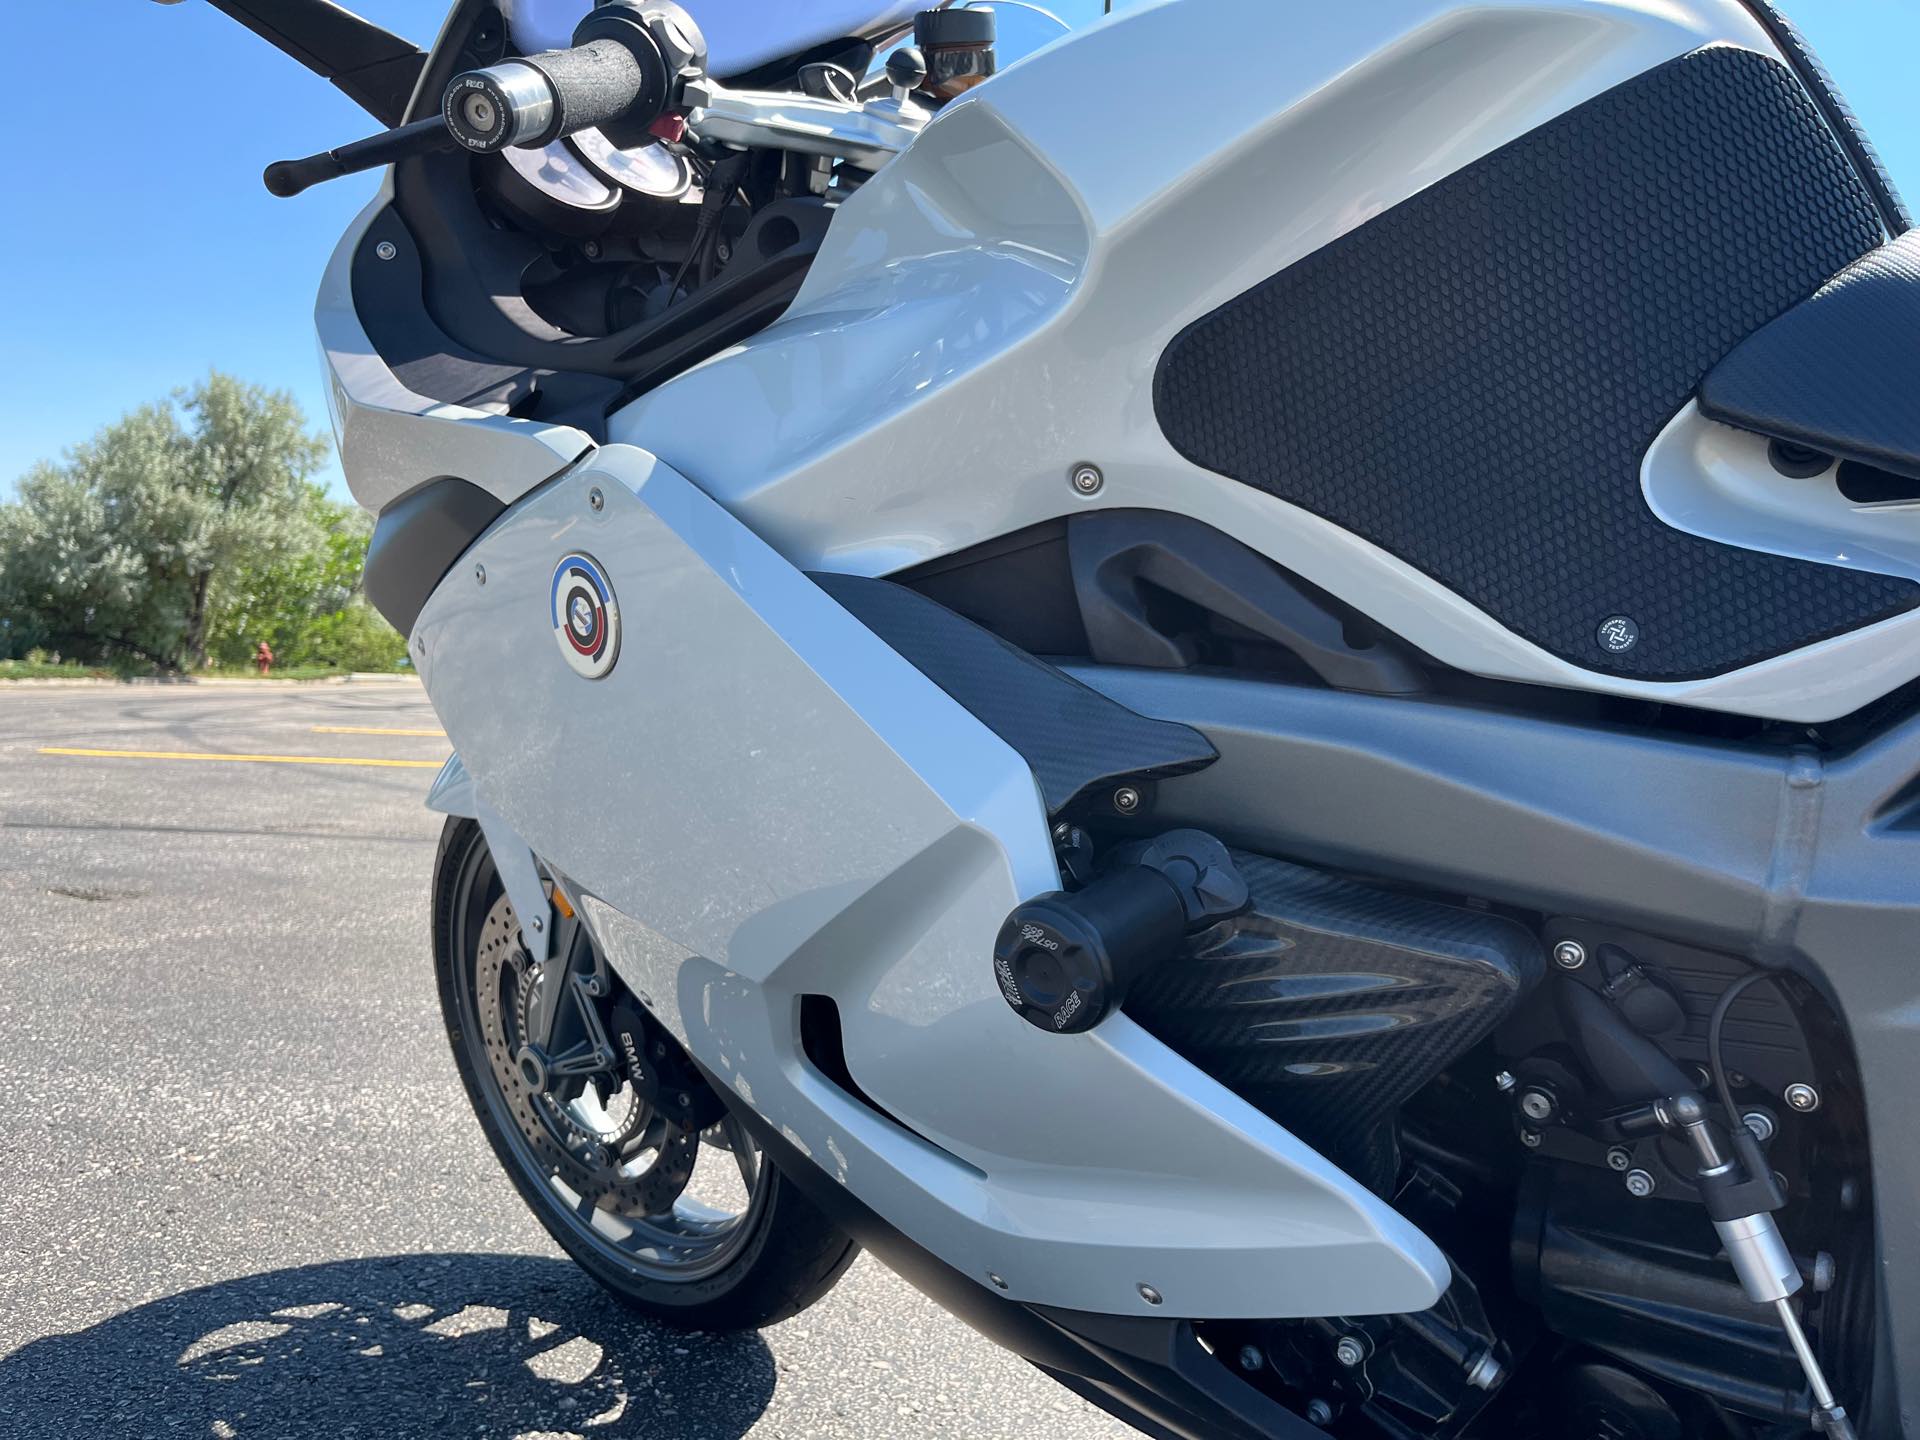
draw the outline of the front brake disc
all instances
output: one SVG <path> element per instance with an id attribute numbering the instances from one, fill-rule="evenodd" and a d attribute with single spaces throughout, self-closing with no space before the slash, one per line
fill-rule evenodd
<path id="1" fill-rule="evenodd" d="M 545 1088 L 535 1089 L 517 1062 L 526 1037 L 526 1003 L 533 963 L 521 944 L 519 924 L 505 895 L 496 900 L 483 923 L 474 959 L 474 990 L 485 1052 L 509 1116 L 542 1167 L 598 1210 L 626 1217 L 657 1215 L 669 1210 L 689 1182 L 698 1149 L 698 1127 L 683 1127 L 668 1117 L 683 1091 L 674 1089 L 666 1107 L 653 1103 L 660 1092 L 651 1074 L 635 1083 L 618 1041 L 611 1066 L 591 1073 L 549 1078 Z M 568 963 L 558 955 L 550 963 Z"/>

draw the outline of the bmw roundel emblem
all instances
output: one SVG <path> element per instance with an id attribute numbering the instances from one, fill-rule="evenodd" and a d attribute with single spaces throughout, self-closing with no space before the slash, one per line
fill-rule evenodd
<path id="1" fill-rule="evenodd" d="M 618 602 L 602 568 L 592 557 L 577 552 L 562 559 L 554 571 L 550 602 L 551 620 L 560 649 L 570 667 L 585 678 L 596 679 L 608 674 L 617 659 L 620 639 Z"/>

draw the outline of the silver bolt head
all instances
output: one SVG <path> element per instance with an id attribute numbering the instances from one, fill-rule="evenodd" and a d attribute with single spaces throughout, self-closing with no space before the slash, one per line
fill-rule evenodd
<path id="1" fill-rule="evenodd" d="M 1764 1144 L 1772 1139 L 1775 1133 L 1775 1126 L 1771 1117 L 1760 1111 L 1746 1112 L 1742 1117 L 1743 1123 L 1756 1140 Z"/>
<path id="2" fill-rule="evenodd" d="M 1631 1153 L 1625 1148 L 1616 1146 L 1609 1149 L 1606 1158 L 1609 1168 L 1617 1172 L 1624 1172 L 1630 1168 L 1632 1161 Z"/>
<path id="3" fill-rule="evenodd" d="M 1340 1338 L 1336 1345 L 1334 1353 L 1338 1363 L 1344 1367 L 1351 1368 L 1359 1365 L 1366 1357 L 1366 1348 L 1362 1341 L 1352 1336 Z"/>
<path id="4" fill-rule="evenodd" d="M 1627 1172 L 1625 1179 L 1625 1186 L 1629 1193 L 1637 1198 L 1644 1198 L 1654 1193 L 1655 1181 L 1649 1172 L 1639 1169 L 1634 1169 Z"/>
<path id="5" fill-rule="evenodd" d="M 596 487 L 589 490 L 588 502 L 591 509 L 596 512 L 603 510 L 605 502 L 604 494 L 600 488 Z"/>
<path id="6" fill-rule="evenodd" d="M 540 917 L 536 915 L 531 918 L 530 927 L 536 933 L 542 932 L 544 928 L 544 920 Z"/>
<path id="7" fill-rule="evenodd" d="M 486 571 L 483 564 L 476 564 L 474 568 L 474 577 L 477 584 L 484 586 L 487 579 Z"/>
<path id="8" fill-rule="evenodd" d="M 1138 809 L 1141 800 L 1140 793 L 1132 787 L 1121 787 L 1114 792 L 1113 801 L 1114 808 L 1121 813 L 1130 813 Z"/>
<path id="9" fill-rule="evenodd" d="M 1813 1086 L 1800 1082 L 1795 1082 L 1787 1087 L 1784 1093 L 1785 1100 L 1792 1109 L 1800 1113 L 1811 1113 L 1819 1107 L 1821 1097 Z"/>
<path id="10" fill-rule="evenodd" d="M 1469 1384 L 1474 1387 L 1489 1392 L 1495 1389 L 1504 1377 L 1504 1369 L 1490 1348 L 1484 1352 L 1469 1372 L 1467 1378 Z"/>
<path id="11" fill-rule="evenodd" d="M 1530 1119 L 1541 1121 L 1548 1119 L 1553 1111 L 1552 1097 L 1542 1090 L 1528 1090 L 1522 1094 L 1519 1104 L 1522 1113 Z"/>
<path id="12" fill-rule="evenodd" d="M 1511 1071 L 1501 1070 L 1494 1078 L 1496 1089 L 1502 1093 L 1510 1092 L 1517 1082 Z"/>
<path id="13" fill-rule="evenodd" d="M 996 1288 L 1004 1291 L 1008 1289 L 1008 1282 L 998 1274 L 993 1272 L 988 1272 L 987 1278 Z"/>
<path id="14" fill-rule="evenodd" d="M 1099 468 L 1091 464 L 1080 464 L 1072 470 L 1070 478 L 1073 488 L 1082 495 L 1092 495 L 1098 493 L 1103 486 L 1104 478 Z"/>
<path id="15" fill-rule="evenodd" d="M 1150 1285 L 1143 1283 L 1137 1286 L 1138 1293 L 1147 1304 L 1157 1306 L 1163 1303 L 1163 1297 L 1159 1291 Z"/>
<path id="16" fill-rule="evenodd" d="M 1584 946 L 1576 940 L 1562 940 L 1555 945 L 1552 953 L 1555 964 L 1565 970 L 1571 971 L 1581 968 L 1586 961 L 1587 953 Z"/>
<path id="17" fill-rule="evenodd" d="M 1529 1148 L 1538 1148 L 1542 1143 L 1542 1136 L 1538 1132 L 1530 1130 L 1522 1130 L 1520 1138 L 1523 1145 Z"/>
<path id="18" fill-rule="evenodd" d="M 1257 1371 L 1263 1368 L 1265 1359 L 1263 1353 L 1257 1346 L 1245 1345 L 1239 1351 L 1238 1360 L 1242 1370 Z"/>
<path id="19" fill-rule="evenodd" d="M 375 246 L 375 252 L 378 259 L 382 261 L 392 261 L 398 256 L 397 246 L 391 241 L 382 240 Z"/>

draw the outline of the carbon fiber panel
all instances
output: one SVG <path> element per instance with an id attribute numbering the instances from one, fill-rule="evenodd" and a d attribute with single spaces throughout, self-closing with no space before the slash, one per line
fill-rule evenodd
<path id="1" fill-rule="evenodd" d="M 1191 461 L 1300 505 L 1386 548 L 1553 654 L 1589 669 L 1656 681 L 1716 675 L 1889 617 L 1920 604 L 1920 587 L 1903 580 L 1750 551 L 1683 534 L 1659 522 L 1640 495 L 1638 466 L 1645 449 L 1717 360 L 1882 239 L 1876 206 L 1799 83 L 1777 60 L 1721 46 L 1682 57 L 1586 103 L 1421 192 L 1189 326 L 1166 350 L 1156 380 L 1156 412 L 1171 443 Z"/>
<path id="2" fill-rule="evenodd" d="M 1234 852 L 1254 898 L 1250 912 L 1206 932 L 1191 957 L 1158 967 L 1134 984 L 1126 1013 L 1186 1058 L 1279 1121 L 1380 1194 L 1389 1191 L 1399 1162 L 1393 1122 L 1398 1105 L 1500 1022 L 1545 969 L 1536 937 L 1507 919 L 1359 884 L 1268 857 Z"/>
<path id="3" fill-rule="evenodd" d="M 1201 733 L 1181 724 L 1141 716 L 916 591 L 885 580 L 821 573 L 810 576 L 823 590 L 1021 755 L 1032 771 L 1049 812 L 1057 814 L 1089 790 L 1128 779 L 1155 779 L 1200 769 L 1218 757 Z"/>

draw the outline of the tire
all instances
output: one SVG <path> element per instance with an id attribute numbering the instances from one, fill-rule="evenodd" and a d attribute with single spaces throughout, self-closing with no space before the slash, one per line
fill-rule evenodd
<path id="1" fill-rule="evenodd" d="M 441 1006 L 456 1067 L 487 1140 L 525 1202 L 562 1248 L 615 1298 L 632 1309 L 674 1327 L 702 1330 L 757 1329 L 793 1317 L 824 1296 L 856 1257 L 859 1246 L 761 1156 L 746 1207 L 716 1269 L 678 1279 L 631 1258 L 566 1205 L 532 1152 L 490 1060 L 476 1017 L 479 1012 L 476 975 L 480 967 L 479 922 L 501 902 L 502 890 L 478 823 L 455 816 L 444 827 L 436 861 L 433 897 L 433 947 Z"/>

